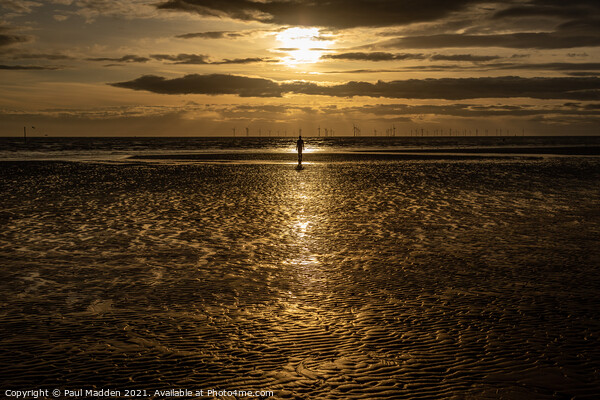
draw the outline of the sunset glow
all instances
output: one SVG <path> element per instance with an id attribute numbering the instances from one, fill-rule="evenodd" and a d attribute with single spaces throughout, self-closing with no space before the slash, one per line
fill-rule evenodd
<path id="1" fill-rule="evenodd" d="M 325 52 L 327 48 L 333 44 L 333 41 L 329 40 L 320 39 L 319 28 L 300 28 L 296 27 L 287 29 L 276 35 L 276 39 L 281 43 L 281 46 L 288 55 L 283 58 L 285 64 L 292 66 L 299 64 L 317 63 L 321 57 Z"/>
<path id="2" fill-rule="evenodd" d="M 594 135 L 600 131 L 599 96 L 600 88 L 600 35 L 596 26 L 600 8 L 596 1 L 556 2 L 543 0 L 493 1 L 446 1 L 410 2 L 400 1 L 334 0 L 325 2 L 276 0 L 220 2 L 202 0 L 122 1 L 88 1 L 0 1 L 0 136 L 20 136 L 25 125 L 37 127 L 30 135 L 47 136 L 229 136 L 249 129 L 249 136 L 283 136 L 302 128 L 306 136 L 329 136 L 355 136 L 357 127 L 362 135 L 395 136 L 428 135 L 506 135 Z"/>

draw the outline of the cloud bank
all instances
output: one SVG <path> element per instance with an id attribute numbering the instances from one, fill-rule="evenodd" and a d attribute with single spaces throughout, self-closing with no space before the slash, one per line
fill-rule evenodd
<path id="1" fill-rule="evenodd" d="M 116 83 L 112 84 L 113 86 L 138 90 L 142 90 L 164 94 L 207 94 L 211 95 L 228 94 L 233 94 L 242 97 L 279 97 L 285 92 L 278 83 L 265 79 L 222 74 L 213 74 L 205 75 L 191 74 L 180 78 L 168 79 L 162 77 L 150 75 L 143 76 L 132 81 Z"/>
<path id="2" fill-rule="evenodd" d="M 23 35 L 5 34 L 0 33 L 0 47 L 7 46 L 14 44 L 28 42 L 32 39 L 31 38 Z"/>
<path id="3" fill-rule="evenodd" d="M 179 78 L 169 79 L 160 76 L 146 75 L 134 80 L 111 84 L 117 87 L 167 94 L 206 94 L 211 95 L 232 94 L 244 97 L 280 97 L 287 93 L 292 94 L 317 95 L 337 97 L 352 97 L 359 96 L 389 98 L 432 99 L 459 100 L 481 98 L 508 98 L 523 97 L 544 99 L 600 100 L 600 78 L 592 77 L 526 78 L 509 76 L 505 77 L 425 79 L 398 80 L 389 82 L 379 81 L 375 83 L 355 81 L 327 86 L 305 81 L 279 82 L 267 79 L 224 74 L 213 74 L 207 75 L 191 74 Z"/>
<path id="4" fill-rule="evenodd" d="M 496 47 L 522 49 L 557 49 L 600 46 L 600 36 L 587 34 L 575 35 L 564 35 L 557 33 L 540 32 L 538 33 L 520 33 L 479 35 L 459 34 L 443 34 L 433 35 L 411 36 L 388 40 L 369 47 L 386 48 L 416 48 L 420 49 L 431 48 L 461 48 L 484 47 Z"/>
<path id="5" fill-rule="evenodd" d="M 168 0 L 157 5 L 157 9 L 184 11 L 195 13 L 203 16 L 220 17 L 226 17 L 246 21 L 257 21 L 265 23 L 300 26 L 323 26 L 339 28 L 368 27 L 380 27 L 434 20 L 463 9 L 469 5 L 478 3 L 478 0 L 456 0 L 452 1 L 442 0 L 401 1 L 391 0 L 331 0 L 324 2 L 318 2 L 310 0 L 269 0 L 263 1 L 241 0 L 222 1 L 216 0 Z"/>

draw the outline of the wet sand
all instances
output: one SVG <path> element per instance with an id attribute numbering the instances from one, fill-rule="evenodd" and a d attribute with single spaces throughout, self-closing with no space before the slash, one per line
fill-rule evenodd
<path id="1" fill-rule="evenodd" d="M 496 147 L 492 146 L 429 148 L 422 147 L 418 148 L 366 149 L 347 151 L 333 151 L 321 150 L 305 154 L 304 158 L 310 162 L 402 161 L 419 160 L 480 160 L 509 159 L 534 160 L 554 156 L 600 156 L 600 146 L 590 145 L 580 145 L 566 146 L 529 146 L 523 147 L 511 146 Z M 179 152 L 171 153 L 134 155 L 127 158 L 131 160 L 157 160 L 202 161 L 279 161 L 292 162 L 297 160 L 297 153 L 290 151 L 263 151 L 259 152 L 227 151 L 213 152 L 206 151 L 202 152 L 190 153 Z"/>
<path id="2" fill-rule="evenodd" d="M 355 162 L 360 161 L 365 162 L 403 160 L 472 160 L 517 158 L 538 159 L 542 157 L 535 155 L 531 156 L 496 154 L 453 154 L 449 152 L 442 154 L 429 153 L 419 149 L 418 154 L 408 151 L 403 151 L 339 152 L 317 152 L 303 155 L 306 162 Z M 128 160 L 155 161 L 161 160 L 174 161 L 196 161 L 200 162 L 213 161 L 234 162 L 238 161 L 245 162 L 251 161 L 290 162 L 297 162 L 297 154 L 292 152 L 280 152 L 243 153 L 239 152 L 222 152 L 212 153 L 208 152 L 198 153 L 180 153 L 136 155 L 128 157 Z"/>
<path id="3" fill-rule="evenodd" d="M 185 164 L 29 162 L 2 162 L 0 188 L 2 231 L 0 235 L 0 388 L 4 389 L 89 387 L 127 389 L 211 388 L 274 391 L 276 399 L 593 399 L 600 391 L 600 160 L 592 158 L 461 160 L 374 160 L 367 162 L 315 162 L 296 172 L 293 164 Z"/>

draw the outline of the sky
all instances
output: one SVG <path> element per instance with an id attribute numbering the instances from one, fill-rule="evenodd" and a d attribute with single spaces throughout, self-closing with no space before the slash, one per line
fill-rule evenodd
<path id="1" fill-rule="evenodd" d="M 0 0 L 0 136 L 21 136 L 26 125 L 29 136 L 244 136 L 306 135 L 446 135 L 451 134 L 494 135 L 598 135 L 600 131 L 600 4 L 597 0 L 522 0 L 502 1 L 462 0 L 151 0 Z"/>

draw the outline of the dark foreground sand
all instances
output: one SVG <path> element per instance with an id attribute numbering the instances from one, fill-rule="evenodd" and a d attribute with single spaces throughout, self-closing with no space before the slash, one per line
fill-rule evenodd
<path id="1" fill-rule="evenodd" d="M 600 159 L 550 159 L 546 160 L 384 161 L 312 164 L 297 172 L 291 164 L 173 165 L 133 163 L 120 165 L 48 162 L 1 163 L 0 258 L 0 389 L 95 388 L 165 390 L 177 388 L 202 389 L 274 390 L 277 399 L 450 399 L 594 399 L 600 391 Z"/>

